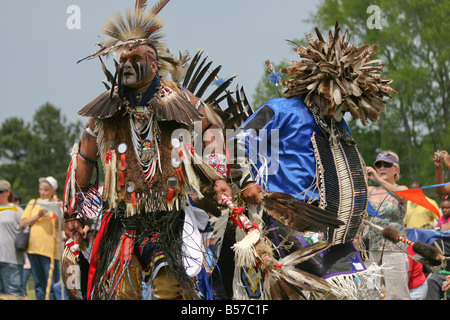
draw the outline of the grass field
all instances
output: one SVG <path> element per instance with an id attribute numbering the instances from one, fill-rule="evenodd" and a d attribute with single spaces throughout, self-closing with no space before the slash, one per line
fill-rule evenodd
<path id="1" fill-rule="evenodd" d="M 27 297 L 31 299 L 32 300 L 36 300 L 36 297 L 34 287 L 34 281 L 32 275 L 30 275 L 29 279 L 28 279 L 26 287 L 27 293 Z"/>

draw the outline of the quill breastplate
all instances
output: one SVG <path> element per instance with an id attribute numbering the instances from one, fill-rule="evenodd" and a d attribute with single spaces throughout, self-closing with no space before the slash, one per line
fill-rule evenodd
<path id="1" fill-rule="evenodd" d="M 320 195 L 320 205 L 325 208 L 333 212 L 337 212 L 339 219 L 346 223 L 333 231 L 329 231 L 327 237 L 329 242 L 336 244 L 344 243 L 352 240 L 357 232 L 367 206 L 367 185 L 365 175 L 365 165 L 355 144 L 351 143 L 346 143 L 342 139 L 338 139 L 338 143 L 330 143 L 329 137 L 322 133 L 313 135 L 312 140 L 317 164 L 319 181 Z"/>

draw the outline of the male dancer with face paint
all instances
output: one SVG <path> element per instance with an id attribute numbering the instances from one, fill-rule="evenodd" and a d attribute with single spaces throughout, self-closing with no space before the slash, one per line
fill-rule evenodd
<path id="1" fill-rule="evenodd" d="M 122 53 L 120 60 L 122 80 L 123 85 L 135 90 L 138 92 L 146 92 L 157 72 L 158 64 L 155 50 L 152 47 L 143 45 L 129 52 Z"/>
<path id="2" fill-rule="evenodd" d="M 199 295 L 194 278 L 198 275 L 202 267 L 203 255 L 197 231 L 207 223 L 207 214 L 191 204 L 189 195 L 192 191 L 190 173 L 192 169 L 189 163 L 184 162 L 188 140 L 184 133 L 189 132 L 194 121 L 206 122 L 200 108 L 196 108 L 197 98 L 174 82 L 164 80 L 158 75 L 159 59 L 157 50 L 150 40 L 141 45 L 133 46 L 122 51 L 118 68 L 118 87 L 111 92 L 105 92 L 82 109 L 79 114 L 91 117 L 79 144 L 74 146 L 65 195 L 66 205 L 65 233 L 69 237 L 79 234 L 84 237 L 83 220 L 88 190 L 92 190 L 91 178 L 99 158 L 102 162 L 106 178 L 103 194 L 102 225 L 94 245 L 89 268 L 87 289 L 83 294 L 88 299 L 141 299 L 141 281 L 152 283 L 156 299 L 196 299 Z M 214 184 L 215 197 L 220 200 L 224 194 L 230 197 L 232 192 L 225 179 L 217 179 Z M 125 43 L 134 43 L 132 38 Z M 143 13 L 136 11 L 136 16 Z"/>

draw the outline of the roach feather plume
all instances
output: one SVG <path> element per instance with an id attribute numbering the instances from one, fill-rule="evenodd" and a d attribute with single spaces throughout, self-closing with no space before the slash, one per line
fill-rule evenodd
<path id="1" fill-rule="evenodd" d="M 112 18 L 108 19 L 103 28 L 103 33 L 109 37 L 99 43 L 100 49 L 96 52 L 78 61 L 78 63 L 85 60 L 89 60 L 101 56 L 108 56 L 115 53 L 119 54 L 124 51 L 129 51 L 141 45 L 150 44 L 154 45 L 158 52 L 164 52 L 165 46 L 161 41 L 163 37 L 161 30 L 163 26 L 163 22 L 156 14 L 161 10 L 168 1 L 161 1 L 159 6 L 148 12 L 145 11 L 146 1 L 137 1 L 134 9 L 127 9 L 124 15 L 120 13 L 116 13 Z"/>

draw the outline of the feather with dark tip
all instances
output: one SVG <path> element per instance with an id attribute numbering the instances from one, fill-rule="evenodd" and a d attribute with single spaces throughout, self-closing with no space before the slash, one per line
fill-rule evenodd
<path id="1" fill-rule="evenodd" d="M 291 286 L 296 286 L 308 291 L 330 291 L 330 284 L 323 279 L 315 275 L 301 270 L 296 268 L 281 268 L 279 274 L 279 278 L 287 283 L 293 285 Z"/>
<path id="2" fill-rule="evenodd" d="M 135 5 L 135 10 L 145 10 L 147 4 L 147 0 L 136 0 Z"/>
<path id="3" fill-rule="evenodd" d="M 242 86 L 239 90 L 238 86 L 233 92 L 226 91 L 226 97 L 228 101 L 228 107 L 224 111 L 230 115 L 230 116 L 234 116 L 238 114 L 244 113 L 248 116 L 250 115 L 247 109 L 251 108 L 244 91 L 243 87 Z M 235 93 L 235 97 L 232 96 L 232 93 Z"/>
<path id="4" fill-rule="evenodd" d="M 228 108 L 223 111 L 230 117 L 228 118 L 236 118 L 240 115 L 240 111 L 239 104 L 233 96 L 228 92 L 227 91 L 226 97 Z"/>
<path id="5" fill-rule="evenodd" d="M 186 74 L 183 83 L 183 87 L 187 88 L 191 78 L 193 71 L 194 73 L 195 68 L 203 53 L 204 52 L 199 50 L 193 58 L 186 72 Z"/>
<path id="6" fill-rule="evenodd" d="M 104 81 L 101 82 L 104 84 L 104 85 L 106 89 L 107 90 L 111 92 L 111 87 Z"/>
<path id="7" fill-rule="evenodd" d="M 99 61 L 100 59 L 102 69 L 110 85 L 109 85 L 103 81 L 101 82 L 105 85 L 106 89 L 110 91 L 110 97 L 112 100 L 114 93 L 114 87 L 115 89 L 117 83 L 118 65 L 117 61 L 114 58 L 115 67 L 116 71 L 114 77 L 112 74 L 106 67 L 100 55 L 99 57 Z"/>
<path id="8" fill-rule="evenodd" d="M 198 72 L 194 77 L 189 87 L 189 91 L 194 92 L 199 85 L 203 78 L 210 68 L 213 62 L 214 61 L 210 61 L 202 68 L 198 70 Z"/>
<path id="9" fill-rule="evenodd" d="M 226 114 L 226 118 L 224 121 L 224 125 L 226 129 L 234 128 L 236 129 L 246 121 L 247 117 L 243 105 L 240 101 L 235 99 L 229 92 L 226 97 L 227 99 L 228 108 L 224 110 L 224 118 Z"/>
<path id="10" fill-rule="evenodd" d="M 280 260 L 279 263 L 285 265 L 290 265 L 294 266 L 299 264 L 309 259 L 319 253 L 327 249 L 333 245 L 326 241 L 319 241 L 290 253 L 290 254 Z"/>
<path id="11" fill-rule="evenodd" d="M 204 57 L 198 65 L 197 68 L 194 73 L 191 80 L 190 81 L 188 87 L 187 85 L 187 89 L 191 92 L 195 91 L 192 88 L 196 87 L 199 84 L 195 81 L 199 81 L 198 75 L 204 68 L 204 66 L 208 58 L 209 57 Z M 211 63 L 210 61 L 209 63 Z"/>
<path id="12" fill-rule="evenodd" d="M 160 13 L 163 8 L 167 5 L 170 0 L 161 0 L 153 6 L 151 10 L 152 13 L 156 15 Z M 139 0 L 144 3 L 144 8 L 145 8 L 147 0 Z"/>
<path id="13" fill-rule="evenodd" d="M 217 111 L 221 108 L 219 107 L 215 108 L 211 105 L 210 104 L 202 103 L 203 107 L 204 113 L 206 117 L 209 121 L 211 125 L 215 126 L 216 128 L 225 129 L 225 127 L 222 119 L 218 113 Z"/>
<path id="14" fill-rule="evenodd" d="M 220 65 L 214 69 L 208 76 L 203 83 L 199 89 L 195 94 L 196 97 L 201 98 L 207 89 L 217 77 L 218 74 L 222 67 Z"/>
<path id="15" fill-rule="evenodd" d="M 242 100 L 240 96 L 240 94 L 239 90 L 236 89 L 235 94 L 235 102 L 237 110 L 238 113 L 241 114 L 243 113 L 245 108 Z"/>
<path id="16" fill-rule="evenodd" d="M 307 230 L 314 231 L 325 231 L 329 228 L 334 229 L 344 224 L 342 221 L 340 221 L 335 213 L 322 209 L 314 205 L 299 200 L 287 193 L 275 192 L 263 192 L 262 202 L 267 213 L 282 223 L 297 231 L 303 231 Z"/>
<path id="17" fill-rule="evenodd" d="M 286 290 L 282 285 L 283 282 L 273 277 L 271 277 L 265 281 L 269 281 L 269 287 L 268 291 L 270 300 L 289 300 L 289 296 L 286 292 Z"/>
<path id="18" fill-rule="evenodd" d="M 325 41 L 320 31 L 317 27 L 315 27 L 315 31 L 317 36 L 319 40 L 319 41 L 324 42 L 325 42 Z"/>
<path id="19" fill-rule="evenodd" d="M 115 66 L 115 71 L 116 69 L 114 76 L 113 75 L 113 80 L 111 84 L 110 96 L 111 100 L 114 94 L 115 94 L 114 91 L 115 86 L 116 88 L 117 82 L 117 77 L 119 73 L 119 69 L 120 70 L 118 62 L 114 59 L 113 59 Z"/>
<path id="20" fill-rule="evenodd" d="M 233 93 L 226 89 L 221 93 L 223 93 L 222 96 L 218 97 L 214 100 L 214 103 L 217 105 L 221 103 L 222 101 L 226 99 L 228 94 L 231 93 Z M 220 93 L 219 94 L 220 96 Z"/>
<path id="21" fill-rule="evenodd" d="M 298 250 L 278 261 L 275 260 L 276 265 L 269 269 L 267 271 L 268 278 L 265 279 L 264 289 L 270 300 L 289 300 L 292 293 L 296 293 L 301 297 L 305 298 L 305 297 L 301 290 L 312 291 L 323 291 L 328 292 L 331 290 L 330 285 L 327 281 L 318 276 L 309 273 L 299 269 L 295 266 L 300 263 L 307 260 L 330 247 L 332 245 L 325 241 L 320 241 Z"/>
<path id="22" fill-rule="evenodd" d="M 100 56 L 99 59 L 101 63 L 102 70 L 104 73 L 107 79 L 112 85 L 115 80 L 114 77 L 111 73 L 106 67 L 104 63 L 102 58 Z"/>
<path id="23" fill-rule="evenodd" d="M 242 86 L 240 90 L 240 97 L 243 102 L 244 109 L 243 112 L 244 112 L 246 117 L 244 120 L 247 120 L 253 113 L 253 111 L 245 93 L 245 92 Z"/>
<path id="24" fill-rule="evenodd" d="M 228 79 L 223 83 L 209 95 L 207 99 L 205 99 L 205 103 L 213 103 L 215 102 L 217 97 L 227 89 L 232 82 L 236 76 L 235 74 L 234 76 Z"/>

